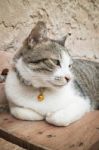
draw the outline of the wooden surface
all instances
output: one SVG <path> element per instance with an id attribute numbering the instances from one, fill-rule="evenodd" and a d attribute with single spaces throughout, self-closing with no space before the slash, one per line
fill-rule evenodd
<path id="1" fill-rule="evenodd" d="M 48 124 L 43 121 L 34 122 L 26 121 L 21 121 L 14 118 L 9 114 L 5 113 L 1 113 L 0 116 L 0 136 L 9 141 L 30 150 L 76 150 L 99 150 L 99 111 L 95 111 L 87 114 L 80 120 L 71 125 L 67 127 L 56 127 Z"/>
<path id="2" fill-rule="evenodd" d="M 1 138 L 0 139 L 0 150 L 24 150 L 24 149 L 18 146 L 7 141 Z"/>

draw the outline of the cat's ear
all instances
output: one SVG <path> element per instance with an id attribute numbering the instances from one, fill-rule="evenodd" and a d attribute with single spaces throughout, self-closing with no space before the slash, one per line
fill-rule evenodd
<path id="1" fill-rule="evenodd" d="M 40 20 L 32 30 L 27 39 L 27 42 L 28 46 L 33 47 L 35 43 L 37 43 L 43 40 L 47 37 L 47 31 L 46 24 L 43 22 L 41 21 Z"/>
<path id="2" fill-rule="evenodd" d="M 65 43 L 67 36 L 65 36 L 60 39 L 54 41 L 61 45 L 64 46 L 65 46 Z"/>

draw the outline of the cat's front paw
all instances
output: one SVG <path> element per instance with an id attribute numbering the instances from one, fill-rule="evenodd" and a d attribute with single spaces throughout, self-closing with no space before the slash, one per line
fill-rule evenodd
<path id="1" fill-rule="evenodd" d="M 67 120 L 63 110 L 58 111 L 53 113 L 48 113 L 46 117 L 46 121 L 51 124 L 58 126 L 68 126 L 71 122 Z"/>
<path id="2" fill-rule="evenodd" d="M 68 107 L 66 108 L 68 109 L 62 109 L 60 110 L 47 115 L 46 117 L 46 121 L 57 126 L 67 126 L 72 123 L 78 120 L 87 112 L 89 112 L 90 108 L 90 104 L 84 101 L 80 101 L 78 104 L 77 102 L 72 104 Z"/>

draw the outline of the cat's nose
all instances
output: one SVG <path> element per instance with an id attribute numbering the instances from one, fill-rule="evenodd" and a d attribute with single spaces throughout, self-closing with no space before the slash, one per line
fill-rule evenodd
<path id="1" fill-rule="evenodd" d="M 70 77 L 65 76 L 65 80 L 68 82 L 70 81 Z"/>

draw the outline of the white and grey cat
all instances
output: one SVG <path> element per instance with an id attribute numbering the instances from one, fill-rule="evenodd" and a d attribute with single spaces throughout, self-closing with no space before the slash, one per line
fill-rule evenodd
<path id="1" fill-rule="evenodd" d="M 82 92 L 77 86 L 72 70 L 72 61 L 65 47 L 63 46 L 64 40 L 57 41 L 49 39 L 46 35 L 47 31 L 46 26 L 43 22 L 38 22 L 34 29 L 33 29 L 28 37 L 24 42 L 22 47 L 16 55 L 14 56 L 12 69 L 9 72 L 6 81 L 5 85 L 5 89 L 9 104 L 11 114 L 17 118 L 24 120 L 33 120 L 31 121 L 40 120 L 45 120 L 49 123 L 53 124 L 57 126 L 66 126 L 76 121 L 82 117 L 85 113 L 91 111 L 93 108 L 89 99 L 88 96 L 84 96 Z M 44 98 L 43 102 L 38 100 L 38 96 L 41 90 L 43 91 Z"/>

